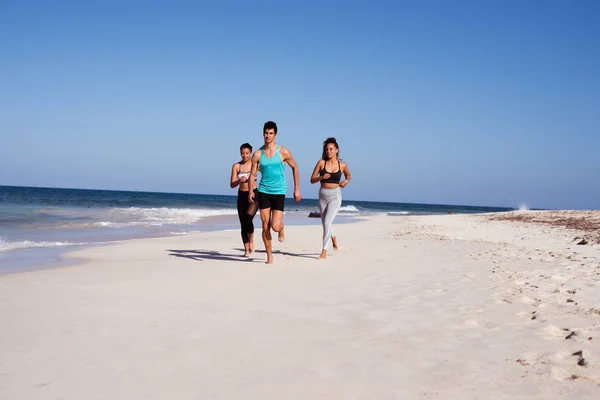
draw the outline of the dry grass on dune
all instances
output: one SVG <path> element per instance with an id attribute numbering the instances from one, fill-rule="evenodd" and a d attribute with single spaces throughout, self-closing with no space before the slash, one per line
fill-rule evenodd
<path id="1" fill-rule="evenodd" d="M 565 210 L 553 211 L 549 210 L 547 211 L 517 211 L 505 213 L 496 213 L 488 215 L 488 219 L 495 220 L 514 221 L 532 223 L 538 223 L 567 228 L 581 232 L 580 238 L 586 242 L 600 244 L 600 211 L 590 210 L 583 211 L 575 210 Z"/>

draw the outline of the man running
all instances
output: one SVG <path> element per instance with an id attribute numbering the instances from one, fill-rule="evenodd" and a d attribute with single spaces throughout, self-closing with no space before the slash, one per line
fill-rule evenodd
<path id="1" fill-rule="evenodd" d="M 273 263 L 271 229 L 278 233 L 278 240 L 282 243 L 285 239 L 285 230 L 283 222 L 284 203 L 287 186 L 284 171 L 284 162 L 292 168 L 294 184 L 294 198 L 297 203 L 301 200 L 299 185 L 299 169 L 289 150 L 275 142 L 277 134 L 277 126 L 275 122 L 269 121 L 264 124 L 263 132 L 264 144 L 259 150 L 255 151 L 252 157 L 252 165 L 250 178 L 249 203 L 255 203 L 254 188 L 257 171 L 261 171 L 261 177 L 258 189 L 258 201 L 262 226 L 262 236 L 267 256 L 267 264 Z"/>

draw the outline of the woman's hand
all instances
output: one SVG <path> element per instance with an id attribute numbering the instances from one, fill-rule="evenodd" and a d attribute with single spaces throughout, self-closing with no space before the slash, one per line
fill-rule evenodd
<path id="1" fill-rule="evenodd" d="M 329 173 L 325 173 L 323 176 L 322 175 L 320 180 L 322 180 L 320 181 L 325 180 L 330 178 L 330 174 Z"/>
<path id="2" fill-rule="evenodd" d="M 341 182 L 340 185 L 341 188 L 345 188 L 346 185 L 347 187 L 348 181 L 349 180 L 345 180 Z"/>

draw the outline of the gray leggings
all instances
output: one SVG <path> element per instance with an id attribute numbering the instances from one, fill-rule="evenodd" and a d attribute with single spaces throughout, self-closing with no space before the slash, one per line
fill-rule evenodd
<path id="1" fill-rule="evenodd" d="M 327 250 L 331 238 L 335 236 L 332 226 L 333 221 L 341 206 L 342 200 L 341 189 L 338 187 L 334 188 L 320 188 L 319 195 L 319 205 L 323 229 L 323 250 Z"/>

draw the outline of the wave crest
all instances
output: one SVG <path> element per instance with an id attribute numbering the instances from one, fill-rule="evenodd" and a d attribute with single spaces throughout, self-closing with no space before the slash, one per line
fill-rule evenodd
<path id="1" fill-rule="evenodd" d="M 339 212 L 348 213 L 358 213 L 360 212 L 358 208 L 352 205 L 348 205 L 340 207 Z"/>
<path id="2" fill-rule="evenodd" d="M 4 252 L 12 250 L 20 249 L 37 248 L 47 248 L 69 246 L 83 245 L 87 243 L 58 242 L 46 241 L 31 241 L 27 240 L 19 241 L 11 241 L 3 237 L 0 237 L 0 252 Z"/>

